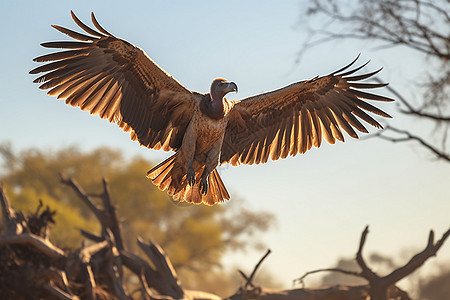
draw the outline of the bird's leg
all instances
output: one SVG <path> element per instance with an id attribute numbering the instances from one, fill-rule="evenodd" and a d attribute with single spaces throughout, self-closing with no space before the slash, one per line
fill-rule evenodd
<path id="1" fill-rule="evenodd" d="M 211 149 L 208 154 L 206 161 L 205 167 L 202 173 L 199 185 L 199 189 L 202 194 L 206 196 L 208 189 L 208 182 L 209 174 L 218 166 L 221 146 L 221 141 Z"/>
<path id="2" fill-rule="evenodd" d="M 205 171 L 203 171 L 199 185 L 199 189 L 202 194 L 205 195 L 207 194 L 208 188 L 208 182 L 209 172 L 206 171 L 206 166 L 204 170 Z"/>
<path id="3" fill-rule="evenodd" d="M 196 180 L 195 175 L 195 171 L 193 167 L 193 162 L 195 153 L 197 136 L 194 127 L 192 120 L 185 133 L 180 151 L 182 152 L 186 160 L 187 164 L 187 168 L 186 179 L 189 185 L 192 186 L 195 184 Z"/>
<path id="4" fill-rule="evenodd" d="M 187 179 L 189 185 L 192 186 L 194 185 L 196 181 L 195 174 L 195 169 L 194 171 L 192 160 L 188 162 Z"/>
<path id="5" fill-rule="evenodd" d="M 206 195 L 208 190 L 208 181 L 209 173 L 207 174 L 205 174 L 206 172 L 205 173 L 206 167 L 201 177 L 200 183 L 199 184 L 199 188 L 200 192 L 204 195 Z"/>

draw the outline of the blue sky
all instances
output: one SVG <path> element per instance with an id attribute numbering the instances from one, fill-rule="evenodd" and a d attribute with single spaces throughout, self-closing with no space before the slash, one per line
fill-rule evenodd
<path id="1" fill-rule="evenodd" d="M 295 63 L 306 32 L 299 14 L 308 1 L 253 1 L 82 1 L 2 1 L 0 5 L 0 23 L 2 30 L 0 85 L 0 142 L 11 142 L 16 150 L 39 146 L 43 149 L 75 145 L 85 149 L 107 146 L 121 150 L 128 155 L 140 155 L 157 162 L 170 154 L 146 149 L 133 142 L 116 126 L 46 95 L 34 85 L 28 71 L 37 66 L 31 59 L 48 52 L 38 45 L 42 42 L 67 39 L 49 26 L 55 24 L 77 29 L 70 17 L 71 9 L 88 24 L 90 11 L 94 11 L 99 21 L 108 31 L 141 47 L 163 68 L 189 89 L 206 93 L 214 77 L 224 77 L 239 84 L 239 93 L 230 95 L 235 100 L 288 85 L 293 82 L 327 74 L 345 65 L 361 53 L 360 63 L 371 60 L 365 71 L 385 67 L 379 76 L 414 100 L 415 86 L 419 79 L 417 69 L 425 67 L 416 53 L 403 49 L 375 51 L 373 46 L 353 41 L 337 41 L 317 47 L 306 53 L 299 65 Z M 347 135 L 346 142 L 314 149 L 302 155 L 258 166 L 221 167 L 220 172 L 234 202 L 245 198 L 245 205 L 256 210 L 272 211 L 277 217 L 277 227 L 260 238 L 274 251 L 264 264 L 288 288 L 293 280 L 309 270 L 331 266 L 341 256 L 352 257 L 357 249 L 360 234 L 366 225 L 370 225 L 371 232 L 366 245 L 366 254 L 375 251 L 394 256 L 409 248 L 420 249 L 425 246 L 429 229 L 434 229 L 438 237 L 449 227 L 450 193 L 448 186 L 450 171 L 448 164 L 433 160 L 429 153 L 412 144 L 393 144 L 379 139 L 351 140 Z M 391 124 L 404 128 L 413 128 L 428 136 L 433 128 L 427 124 L 399 115 L 396 103 L 380 103 L 380 107 L 392 115 Z M 263 253 L 249 252 L 244 254 L 226 256 L 225 263 L 250 269 Z M 450 245 L 445 245 L 430 265 L 442 265 L 450 260 Z M 410 258 L 402 255 L 399 261 Z"/>

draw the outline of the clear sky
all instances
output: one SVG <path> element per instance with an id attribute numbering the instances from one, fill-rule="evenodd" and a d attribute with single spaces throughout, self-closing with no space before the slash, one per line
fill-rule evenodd
<path id="1" fill-rule="evenodd" d="M 116 126 L 46 95 L 34 85 L 28 71 L 37 66 L 31 59 L 48 52 L 38 44 L 45 41 L 62 40 L 67 38 L 51 28 L 50 24 L 62 25 L 73 29 L 77 28 L 70 18 L 70 9 L 89 24 L 90 11 L 94 11 L 99 21 L 108 31 L 141 47 L 162 67 L 189 89 L 206 93 L 213 78 L 224 77 L 237 83 L 240 92 L 229 96 L 235 100 L 281 87 L 296 81 L 330 73 L 348 63 L 361 53 L 360 63 L 372 59 L 365 71 L 385 67 L 379 76 L 407 95 L 414 95 L 416 83 L 419 79 L 417 69 L 424 67 L 415 53 L 404 49 L 376 51 L 369 45 L 353 41 L 339 41 L 315 48 L 304 55 L 300 64 L 295 63 L 306 32 L 299 15 L 307 1 L 118 1 L 5 1 L 0 2 L 0 26 L 2 35 L 0 81 L 0 142 L 12 142 L 16 150 L 32 147 L 53 148 L 75 145 L 87 150 L 102 146 L 116 148 L 128 155 L 141 155 L 156 162 L 171 155 L 140 147 Z M 347 142 L 321 146 L 302 155 L 258 166 L 221 167 L 220 172 L 234 202 L 243 199 L 249 208 L 274 212 L 277 218 L 277 226 L 261 238 L 273 251 L 264 264 L 286 287 L 290 287 L 293 279 L 310 270 L 331 266 L 340 256 L 352 257 L 357 250 L 360 234 L 367 224 L 371 230 L 366 246 L 366 253 L 377 252 L 407 260 L 408 256 L 398 256 L 406 249 L 422 249 L 426 244 L 429 229 L 434 229 L 438 238 L 450 225 L 450 169 L 448 164 L 433 160 L 431 154 L 414 144 L 394 144 L 378 139 L 352 141 L 347 135 Z M 396 103 L 378 105 L 395 117 L 388 122 L 398 127 L 419 129 L 423 135 L 432 136 L 433 127 L 399 115 Z M 249 252 L 244 254 L 227 256 L 224 263 L 250 270 L 264 252 Z M 441 265 L 450 261 L 450 245 L 446 244 L 429 265 Z M 387 91 L 378 92 L 389 96 Z"/>

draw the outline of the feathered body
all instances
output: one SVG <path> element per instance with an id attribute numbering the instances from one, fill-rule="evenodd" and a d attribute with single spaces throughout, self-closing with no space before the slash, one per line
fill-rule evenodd
<path id="1" fill-rule="evenodd" d="M 218 165 L 225 131 L 228 121 L 228 114 L 234 104 L 226 99 L 220 100 L 224 105 L 217 105 L 223 107 L 219 110 L 214 107 L 210 95 L 204 95 L 194 108 L 194 112 L 191 120 L 185 132 L 181 146 L 177 153 L 161 164 L 149 171 L 146 175 L 162 190 L 167 190 L 169 195 L 173 195 L 174 199 L 178 201 L 189 199 L 189 202 L 197 204 L 204 202 L 206 204 L 212 205 L 225 199 L 229 199 L 229 195 L 216 169 Z M 208 174 L 209 176 L 209 191 L 206 187 Z M 201 179 L 199 181 L 194 178 Z"/>
<path id="2" fill-rule="evenodd" d="M 388 101 L 392 99 L 360 90 L 382 87 L 387 84 L 360 82 L 380 71 L 358 75 L 354 74 L 367 64 L 349 70 L 356 60 L 345 67 L 329 75 L 295 83 L 281 89 L 236 101 L 226 100 L 225 95 L 230 92 L 237 92 L 237 85 L 220 78 L 214 80 L 208 94 L 201 94 L 187 89 L 169 75 L 147 56 L 143 50 L 124 40 L 115 37 L 99 25 L 92 13 L 92 21 L 97 31 L 82 23 L 72 12 L 73 19 L 88 35 L 80 33 L 58 26 L 53 27 L 78 41 L 51 42 L 43 43 L 43 47 L 69 49 L 35 58 L 36 62 L 50 62 L 31 70 L 32 74 L 45 73 L 34 81 L 43 83 L 40 89 L 49 89 L 48 94 L 65 100 L 67 104 L 81 108 L 117 124 L 144 147 L 176 153 L 149 171 L 147 175 L 161 190 L 166 190 L 175 200 L 212 205 L 230 198 L 228 193 L 216 169 L 221 164 L 229 163 L 234 166 L 241 164 L 257 164 L 306 152 L 313 146 L 320 148 L 322 137 L 331 144 L 337 140 L 344 141 L 343 130 L 353 138 L 358 138 L 356 131 L 367 132 L 361 120 L 381 129 L 380 124 L 365 111 L 385 117 L 391 117 L 376 107 L 363 100 Z"/>

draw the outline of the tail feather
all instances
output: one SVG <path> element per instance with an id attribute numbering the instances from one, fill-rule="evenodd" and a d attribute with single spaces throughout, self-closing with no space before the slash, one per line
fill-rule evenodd
<path id="1" fill-rule="evenodd" d="M 217 171 L 218 170 L 215 170 L 210 174 L 214 176 L 215 184 L 218 188 L 219 192 L 220 190 L 221 198 L 224 199 L 229 200 L 230 198 L 230 196 L 220 176 Z"/>
<path id="2" fill-rule="evenodd" d="M 209 181 L 208 188 L 209 190 L 205 198 L 205 200 L 206 204 L 211 205 L 213 205 L 218 202 L 222 199 L 222 196 L 219 188 L 216 184 L 215 177 L 213 173 L 211 173 L 209 178 L 210 180 Z"/>
<path id="3" fill-rule="evenodd" d="M 156 166 L 147 172 L 147 178 L 154 180 L 166 170 L 170 167 L 173 167 L 173 165 L 175 158 L 176 154 L 173 155 Z"/>
<path id="4" fill-rule="evenodd" d="M 163 182 L 167 180 L 168 177 L 170 177 L 170 172 L 171 170 L 170 165 L 165 166 L 165 169 L 162 170 L 160 174 L 159 174 L 153 179 L 153 183 L 158 186 L 163 183 Z"/>
<path id="5" fill-rule="evenodd" d="M 174 200 L 182 202 L 185 201 L 189 203 L 198 204 L 214 205 L 230 199 L 228 192 L 221 178 L 216 169 L 212 171 L 209 176 L 208 191 L 206 195 L 201 194 L 199 187 L 200 177 L 203 168 L 197 170 L 196 174 L 197 182 L 191 187 L 187 182 L 185 174 L 181 174 L 179 168 L 174 170 L 176 154 L 175 154 L 170 157 L 147 172 L 147 176 L 159 189 L 163 191 L 167 190 L 167 193 L 172 196 Z"/>
<path id="6" fill-rule="evenodd" d="M 199 186 L 200 185 L 196 184 L 192 186 L 187 185 L 185 189 L 184 188 L 183 199 L 180 201 L 186 201 L 190 203 L 197 204 L 201 204 L 202 202 L 202 196 L 199 190 Z"/>

